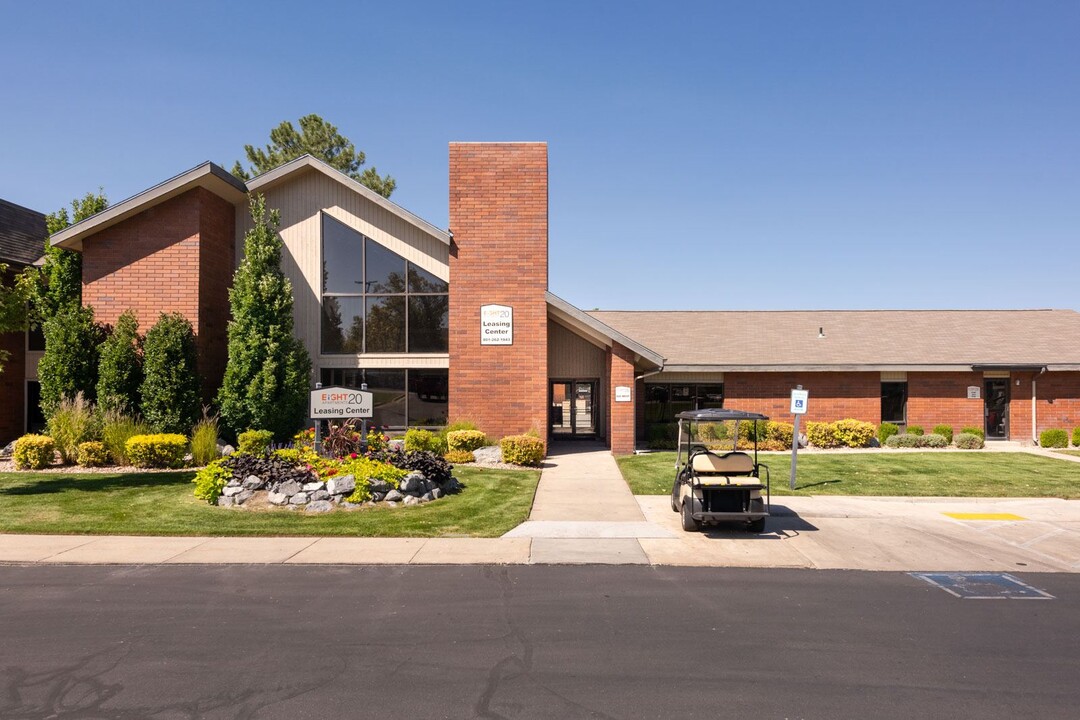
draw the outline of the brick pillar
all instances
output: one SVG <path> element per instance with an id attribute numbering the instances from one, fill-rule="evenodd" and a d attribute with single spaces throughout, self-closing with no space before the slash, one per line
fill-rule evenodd
<path id="1" fill-rule="evenodd" d="M 547 427 L 547 336 L 548 210 L 547 147 L 545 143 L 451 143 L 449 162 L 449 217 L 454 239 L 450 259 L 449 343 L 450 363 L 449 418 L 471 420 L 493 438 L 536 429 L 543 438 Z M 513 345 L 481 345 L 480 307 L 489 303 L 513 308 Z"/>
<path id="2" fill-rule="evenodd" d="M 609 357 L 609 386 L 608 390 L 609 406 L 609 443 L 613 455 L 624 455 L 633 453 L 635 449 L 635 406 L 644 400 L 639 397 L 635 383 L 634 354 L 619 343 L 613 343 Z M 615 389 L 618 385 L 631 388 L 631 402 L 615 402 Z"/>

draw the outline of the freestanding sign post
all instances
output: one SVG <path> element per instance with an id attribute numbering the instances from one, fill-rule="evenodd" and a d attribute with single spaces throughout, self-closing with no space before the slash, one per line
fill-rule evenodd
<path id="1" fill-rule="evenodd" d="M 309 415 L 316 423 L 316 447 L 321 450 L 321 419 L 357 418 L 365 419 L 373 417 L 373 396 L 370 392 L 337 386 L 323 388 L 318 385 L 310 392 Z"/>
<path id="2" fill-rule="evenodd" d="M 807 412 L 809 390 L 802 390 L 802 385 L 797 385 L 797 388 L 791 391 L 791 404 L 790 411 L 794 415 L 793 432 L 793 440 L 789 486 L 793 492 L 795 488 L 796 478 L 797 449 L 799 442 L 799 429 L 801 416 Z"/>

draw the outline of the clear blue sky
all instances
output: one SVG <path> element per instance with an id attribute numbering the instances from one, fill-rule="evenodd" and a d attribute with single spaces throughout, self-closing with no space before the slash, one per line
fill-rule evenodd
<path id="1" fill-rule="evenodd" d="M 550 153 L 550 286 L 553 291 L 585 309 L 984 308 L 1080 306 L 1080 1 L 824 2 L 399 2 L 299 3 L 19 2 L 0 0 L 0 197 L 47 212 L 101 185 L 115 202 L 208 159 L 230 166 L 246 143 L 265 144 L 272 125 L 313 112 L 323 115 L 367 153 L 369 163 L 399 180 L 394 200 L 443 228 L 447 225 L 447 142 L 545 139 Z"/>

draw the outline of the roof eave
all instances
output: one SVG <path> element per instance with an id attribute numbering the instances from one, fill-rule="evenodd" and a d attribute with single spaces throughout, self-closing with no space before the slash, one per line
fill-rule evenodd
<path id="1" fill-rule="evenodd" d="M 617 342 L 633 352 L 636 357 L 653 366 L 660 368 L 664 367 L 665 358 L 654 351 L 624 335 L 602 322 L 582 311 L 563 299 L 548 291 L 546 295 L 549 311 L 552 309 L 561 314 L 564 321 L 568 321 L 571 327 L 594 333 L 610 342 Z"/>
<path id="2" fill-rule="evenodd" d="M 49 240 L 53 246 L 80 251 L 84 239 L 177 196 L 197 187 L 201 187 L 234 204 L 243 201 L 247 195 L 247 189 L 243 182 L 219 166 L 208 161 L 118 203 L 105 210 L 76 223 L 53 235 Z"/>

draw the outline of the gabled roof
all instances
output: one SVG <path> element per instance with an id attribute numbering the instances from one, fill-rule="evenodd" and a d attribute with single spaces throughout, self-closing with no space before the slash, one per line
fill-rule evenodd
<path id="1" fill-rule="evenodd" d="M 334 180 L 425 232 L 449 245 L 452 237 L 448 231 L 441 229 L 380 195 L 356 180 L 309 154 L 305 154 L 274 169 L 255 177 L 246 184 L 250 192 L 254 192 L 272 187 L 299 172 L 315 170 Z"/>
<path id="2" fill-rule="evenodd" d="M 196 187 L 202 187 L 234 204 L 245 200 L 247 193 L 244 183 L 220 166 L 208 161 L 112 206 L 105 210 L 68 227 L 52 236 L 51 241 L 53 245 L 81 251 L 83 239 Z"/>
<path id="3" fill-rule="evenodd" d="M 663 367 L 665 362 L 664 357 L 645 346 L 577 308 L 568 302 L 548 291 L 546 294 L 549 316 L 596 343 L 607 347 L 611 346 L 612 342 L 617 342 L 632 351 L 640 359 L 656 367 Z"/>
<path id="4" fill-rule="evenodd" d="M 46 215 L 0 199 L 0 263 L 26 265 L 32 264 L 42 256 L 46 234 Z"/>
<path id="5" fill-rule="evenodd" d="M 877 311 L 595 311 L 587 314 L 665 355 L 665 371 L 839 370 L 953 370 L 978 368 L 1047 368 L 1051 370 L 1080 370 L 1080 313 L 1070 310 L 957 310 Z"/>

